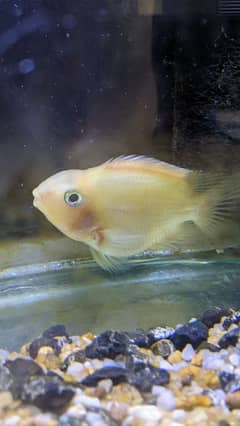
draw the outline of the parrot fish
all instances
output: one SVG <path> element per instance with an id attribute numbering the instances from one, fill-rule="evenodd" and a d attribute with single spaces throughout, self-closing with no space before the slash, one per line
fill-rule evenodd
<path id="1" fill-rule="evenodd" d="M 114 271 L 121 269 L 129 257 L 146 251 L 159 250 L 168 250 L 175 252 L 190 250 L 221 249 L 239 244 L 240 238 L 240 171 L 230 174 L 195 171 L 175 166 L 155 159 L 142 156 L 129 155 L 112 159 L 98 166 L 82 170 L 68 170 L 59 172 L 43 181 L 38 187 L 33 190 L 34 204 L 58 230 L 70 238 L 87 244 L 96 262 L 104 269 Z"/>

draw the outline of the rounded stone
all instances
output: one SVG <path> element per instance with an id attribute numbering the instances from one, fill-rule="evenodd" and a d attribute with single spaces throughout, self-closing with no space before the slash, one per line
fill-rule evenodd
<path id="1" fill-rule="evenodd" d="M 6 419 L 4 421 L 4 425 L 2 426 L 18 426 L 20 424 L 21 420 L 20 416 L 16 415 L 11 415 Z"/>
<path id="2" fill-rule="evenodd" d="M 189 396 L 185 397 L 184 396 L 178 399 L 176 404 L 177 406 L 177 408 L 182 408 L 187 410 L 191 409 L 195 407 L 210 407 L 212 404 L 212 402 L 210 398 L 206 395 L 187 395 Z"/>
<path id="3" fill-rule="evenodd" d="M 13 360 L 7 360 L 4 365 L 7 367 L 11 374 L 15 377 L 22 377 L 38 375 L 42 375 L 44 374 L 43 370 L 37 363 L 30 359 L 24 358 L 17 358 Z"/>
<path id="4" fill-rule="evenodd" d="M 175 331 L 175 332 L 170 338 L 173 343 L 177 349 L 183 349 L 187 343 L 191 343 L 193 347 L 194 348 L 195 348 L 203 341 L 207 339 L 208 335 L 208 329 L 206 325 L 202 323 L 203 322 L 199 320 L 195 320 L 190 322 L 185 325 L 178 327 Z"/>
<path id="5" fill-rule="evenodd" d="M 114 401 L 107 404 L 106 408 L 110 415 L 112 419 L 117 421 L 118 422 L 122 422 L 126 417 L 128 413 L 129 406 L 127 403 L 121 402 L 116 402 Z"/>
<path id="6" fill-rule="evenodd" d="M 163 415 L 159 408 L 153 405 L 144 405 L 143 403 L 143 405 L 132 407 L 129 408 L 129 415 L 135 417 L 133 418 L 138 418 L 145 421 L 146 422 L 154 421 L 158 422 L 162 417 Z"/>
<path id="7" fill-rule="evenodd" d="M 81 383 L 86 386 L 96 386 L 99 381 L 105 379 L 111 379 L 112 383 L 117 384 L 128 381 L 127 380 L 127 371 L 125 368 L 117 367 L 112 368 L 110 367 L 106 367 L 97 370 L 92 374 L 83 379 Z"/>
<path id="8" fill-rule="evenodd" d="M 7 409 L 5 408 L 10 407 L 13 402 L 13 398 L 11 393 L 7 391 L 5 392 L 0 392 L 0 409 Z"/>
<path id="9" fill-rule="evenodd" d="M 162 339 L 162 340 L 155 342 L 151 347 L 152 352 L 156 355 L 159 355 L 163 357 L 164 358 L 168 358 L 170 354 L 174 351 L 174 346 L 171 341 L 166 339 Z"/>
<path id="10" fill-rule="evenodd" d="M 226 403 L 230 409 L 239 409 L 240 407 L 240 391 L 235 391 L 237 392 L 227 394 L 225 400 Z"/>
<path id="11" fill-rule="evenodd" d="M 40 337 L 31 342 L 31 343 L 29 346 L 29 353 L 30 355 L 33 359 L 37 357 L 39 349 L 43 347 L 51 347 L 56 355 L 60 355 L 59 354 L 61 350 L 60 346 L 57 341 L 56 339 L 49 337 Z"/>
<path id="12" fill-rule="evenodd" d="M 227 348 L 230 346 L 236 346 L 236 345 L 238 342 L 240 334 L 240 327 L 234 327 L 233 329 L 223 335 L 218 342 L 219 346 L 222 348 Z"/>
<path id="13" fill-rule="evenodd" d="M 175 351 L 169 355 L 168 360 L 169 363 L 174 364 L 178 363 L 182 361 L 182 353 L 178 350 Z"/>
<path id="14" fill-rule="evenodd" d="M 169 383 L 170 376 L 168 371 L 164 369 L 155 368 L 151 366 L 149 366 L 146 368 L 135 371 L 132 371 L 128 372 L 127 377 L 128 382 L 132 385 L 136 386 L 140 391 L 146 392 L 151 391 L 153 385 L 161 385 L 161 386 Z"/>
<path id="15" fill-rule="evenodd" d="M 222 317 L 226 316 L 230 314 L 230 310 L 228 309 L 223 308 L 219 307 L 214 307 L 204 312 L 200 319 L 206 326 L 210 328 L 211 327 L 216 323 L 217 323 L 221 321 Z"/>
<path id="16" fill-rule="evenodd" d="M 184 361 L 190 362 L 195 354 L 195 350 L 193 348 L 191 344 L 187 344 L 183 350 L 182 353 L 182 357 Z"/>
<path id="17" fill-rule="evenodd" d="M 60 337 L 68 337 L 68 334 L 64 325 L 58 324 L 50 327 L 43 332 L 42 336 L 47 338 Z"/>
<path id="18" fill-rule="evenodd" d="M 96 395 L 98 398 L 102 398 L 104 397 L 111 392 L 113 384 L 112 380 L 110 379 L 103 379 L 98 382 L 96 389 Z"/>
<path id="19" fill-rule="evenodd" d="M 164 388 L 160 394 L 157 399 L 157 406 L 163 410 L 164 411 L 171 411 L 175 409 L 176 407 L 176 400 L 174 396 L 172 391 Z"/>

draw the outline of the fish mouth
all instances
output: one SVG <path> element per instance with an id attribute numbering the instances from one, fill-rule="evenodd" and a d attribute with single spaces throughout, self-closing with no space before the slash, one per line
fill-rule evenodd
<path id="1" fill-rule="evenodd" d="M 36 188 L 32 191 L 33 199 L 33 206 L 37 208 L 39 208 L 39 204 L 40 200 L 39 193 L 37 190 L 37 188 Z"/>
<path id="2" fill-rule="evenodd" d="M 33 202 L 33 206 L 36 208 L 38 208 L 38 204 L 36 199 L 34 198 Z"/>

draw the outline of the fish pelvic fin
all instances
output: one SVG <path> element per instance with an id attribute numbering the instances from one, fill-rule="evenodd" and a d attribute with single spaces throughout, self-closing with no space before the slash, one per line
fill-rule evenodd
<path id="1" fill-rule="evenodd" d="M 195 173 L 193 172 L 190 177 L 192 180 L 194 195 L 198 195 L 199 201 L 196 216 L 194 221 L 211 242 L 215 240 L 216 237 L 227 245 L 231 241 L 240 241 L 240 172 L 235 172 L 230 175 L 216 174 Z"/>
<path id="2" fill-rule="evenodd" d="M 119 258 L 111 256 L 106 255 L 97 250 L 93 249 L 95 248 L 90 248 L 91 253 L 94 259 L 99 266 L 103 269 L 107 271 L 112 273 L 123 272 L 127 269 L 127 259 L 125 258 Z"/>

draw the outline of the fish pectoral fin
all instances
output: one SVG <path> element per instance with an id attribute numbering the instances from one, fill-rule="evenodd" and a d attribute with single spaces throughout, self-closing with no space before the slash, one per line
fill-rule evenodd
<path id="1" fill-rule="evenodd" d="M 115 251 L 120 252 L 120 255 L 124 254 L 125 256 L 129 256 L 137 253 L 143 250 L 141 249 L 144 244 L 144 236 L 142 232 L 134 233 L 129 232 L 121 230 L 117 230 L 115 231 L 108 229 L 110 230 L 105 230 L 105 236 L 108 241 L 108 242 Z"/>
<path id="2" fill-rule="evenodd" d="M 112 272 L 121 272 L 125 270 L 126 268 L 126 258 L 119 258 L 111 256 L 106 255 L 97 250 L 90 248 L 91 253 L 94 259 L 101 268 L 107 271 Z"/>

